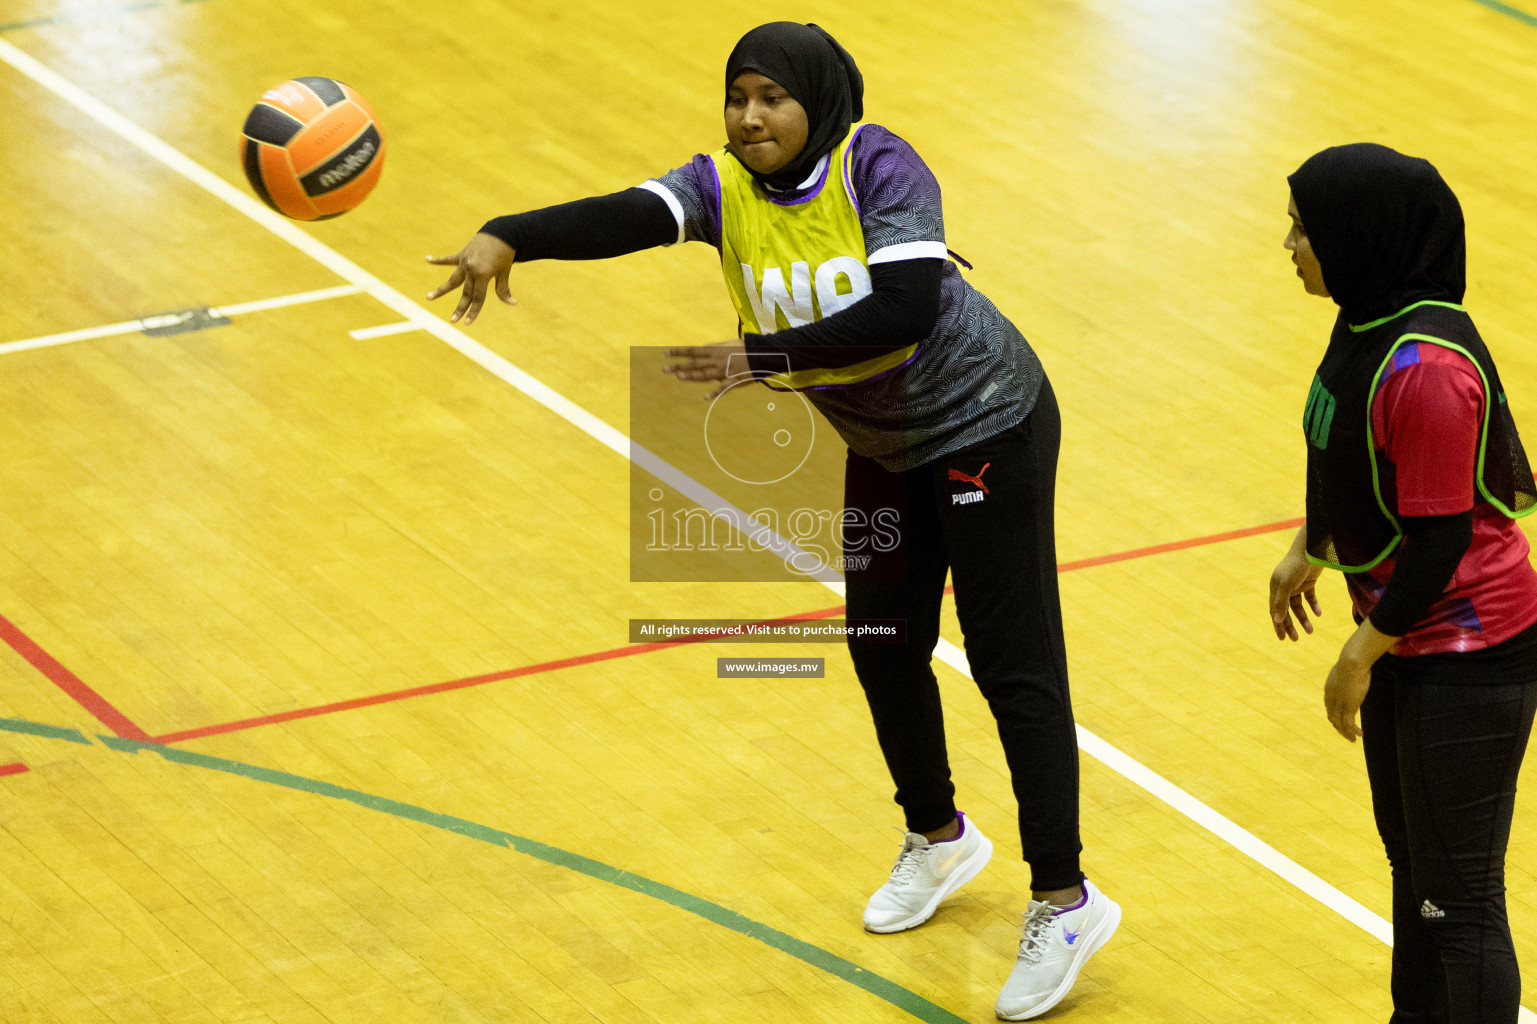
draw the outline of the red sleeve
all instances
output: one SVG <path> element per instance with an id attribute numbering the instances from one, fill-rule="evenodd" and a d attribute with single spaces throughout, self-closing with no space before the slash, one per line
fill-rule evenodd
<path id="1" fill-rule="evenodd" d="M 1463 355 L 1440 346 L 1426 343 L 1403 346 L 1393 360 L 1395 366 L 1373 405 L 1373 438 L 1396 468 L 1397 513 L 1406 516 L 1454 515 L 1473 509 L 1476 500 L 1475 481 L 1477 450 L 1483 419 L 1483 384 L 1475 365 Z"/>

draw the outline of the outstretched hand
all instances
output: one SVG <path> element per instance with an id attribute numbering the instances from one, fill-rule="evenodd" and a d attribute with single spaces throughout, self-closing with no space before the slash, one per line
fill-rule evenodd
<path id="1" fill-rule="evenodd" d="M 718 382 L 717 386 L 704 396 L 706 400 L 713 400 L 750 372 L 745 356 L 746 346 L 739 341 L 725 341 L 705 346 L 683 347 L 667 349 L 666 357 L 687 361 L 667 366 L 663 371 L 681 380 L 704 382 Z"/>
<path id="2" fill-rule="evenodd" d="M 462 293 L 457 307 L 449 319 L 456 324 L 462 317 L 465 326 L 472 324 L 478 316 L 488 292 L 488 285 L 494 281 L 497 297 L 506 305 L 517 304 L 509 289 L 509 274 L 515 259 L 515 250 L 495 236 L 478 232 L 461 251 L 451 256 L 426 258 L 427 262 L 436 265 L 450 265 L 455 268 L 449 279 L 426 296 L 431 301 L 462 286 Z"/>

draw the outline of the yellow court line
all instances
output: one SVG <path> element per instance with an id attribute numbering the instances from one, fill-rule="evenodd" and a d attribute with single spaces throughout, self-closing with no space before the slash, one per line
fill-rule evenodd
<path id="1" fill-rule="evenodd" d="M 179 318 L 177 314 L 165 314 L 135 320 L 59 333 L 0 344 L 0 355 L 61 345 L 81 341 L 133 333 L 171 325 Z M 212 307 L 207 310 L 208 315 L 214 317 L 228 317 L 362 293 L 362 289 L 354 284 L 334 287 L 219 307 Z"/>
<path id="2" fill-rule="evenodd" d="M 622 433 L 321 242 L 54 71 L 4 40 L 0 40 L 0 59 L 124 139 L 246 215 L 504 381 L 715 514 L 726 516 L 741 527 L 751 518 L 702 485 L 632 441 Z M 1383 918 L 1177 786 L 1079 725 L 1077 729 L 1080 748 L 1152 795 L 1381 941 L 1391 945 L 1391 926 Z M 935 653 L 947 664 L 971 679 L 964 652 L 941 638 Z M 783 541 L 773 549 L 788 561 L 799 549 Z M 842 596 L 842 580 L 825 578 L 819 581 Z M 1521 1021 L 1537 1024 L 1537 1015 L 1521 1007 Z"/>

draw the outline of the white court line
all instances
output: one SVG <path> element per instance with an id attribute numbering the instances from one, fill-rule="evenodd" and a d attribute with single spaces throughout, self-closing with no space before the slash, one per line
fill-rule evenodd
<path id="1" fill-rule="evenodd" d="M 422 329 L 420 325 L 411 321 L 402 322 L 352 330 L 348 332 L 351 338 L 358 340 L 367 340 L 375 338 L 410 332 Z"/>
<path id="2" fill-rule="evenodd" d="M 141 319 L 133 321 L 76 330 L 0 344 L 0 354 L 36 349 L 66 344 L 74 342 L 137 332 L 144 328 L 144 323 Z"/>
<path id="3" fill-rule="evenodd" d="M 0 58 L 96 121 L 241 212 L 543 406 L 715 514 L 732 518 L 741 529 L 753 519 L 601 420 L 289 222 L 6 41 L 0 39 Z M 1120 750 L 1079 726 L 1079 746 L 1087 753 L 1338 914 L 1390 945 L 1392 928 L 1386 920 Z M 963 651 L 942 638 L 935 652 L 942 661 L 971 678 Z M 769 548 L 790 558 L 799 550 L 776 535 L 777 544 Z M 829 571 L 821 581 L 841 596 L 843 587 Z M 1537 1023 L 1537 1015 L 1522 1007 L 1521 1020 Z"/>
<path id="4" fill-rule="evenodd" d="M 174 315 L 165 315 L 60 333 L 0 344 L 0 354 L 31 350 L 105 337 L 134 333 L 161 325 L 157 321 L 174 322 Z M 353 284 L 208 309 L 209 316 L 231 316 L 311 302 L 360 293 L 362 289 Z"/>
<path id="5" fill-rule="evenodd" d="M 362 293 L 363 289 L 356 285 L 349 284 L 273 298 L 231 305 L 216 307 L 209 311 L 214 315 L 234 316 Z"/>
<path id="6" fill-rule="evenodd" d="M 1078 745 L 1085 752 L 1307 894 L 1388 945 L 1392 946 L 1392 930 L 1390 922 L 1280 852 L 1231 820 L 1082 726 L 1077 725 Z M 949 641 L 941 638 L 935 652 L 939 659 L 968 678 L 972 678 L 964 652 Z"/>
<path id="7" fill-rule="evenodd" d="M 731 521 L 741 531 L 753 535 L 761 547 L 787 560 L 805 552 L 729 502 L 596 417 L 318 240 L 241 190 L 233 186 L 5 40 L 0 40 L 0 58 L 104 127 L 253 220 L 344 279 L 614 451 L 628 459 L 708 511 Z M 836 582 L 841 576 L 826 568 L 812 577 Z"/>

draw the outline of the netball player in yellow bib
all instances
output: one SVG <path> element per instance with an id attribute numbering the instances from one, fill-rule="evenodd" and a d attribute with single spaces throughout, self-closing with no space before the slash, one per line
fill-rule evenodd
<path id="1" fill-rule="evenodd" d="M 754 28 L 732 50 L 725 75 L 726 146 L 631 190 L 489 221 L 459 254 L 431 261 L 456 268 L 431 299 L 463 286 L 454 321 L 473 322 L 491 286 L 508 303 L 512 264 L 541 258 L 594 259 L 685 241 L 705 241 L 719 249 L 724 280 L 741 322 L 742 341 L 672 350 L 677 378 L 725 386 L 743 359 L 769 387 L 801 391 L 848 443 L 845 522 L 873 524 L 877 512 L 901 510 L 896 531 L 879 539 L 846 525 L 843 546 L 872 556 L 847 574 L 848 618 L 906 620 L 906 644 L 850 642 L 851 653 L 906 820 L 907 834 L 889 878 L 869 897 L 865 929 L 881 934 L 916 927 L 988 862 L 993 844 L 954 805 L 938 686 L 931 668 L 947 571 L 951 575 L 972 674 L 995 715 L 1018 802 L 1022 850 L 1032 872 L 1032 894 L 1016 961 L 996 1004 L 1002 1019 L 1028 1020 L 1061 1002 L 1086 961 L 1115 931 L 1121 912 L 1080 871 L 1078 764 L 1056 577 L 1053 507 L 1061 422 L 1051 387 L 1034 352 L 1014 325 L 965 281 L 947 257 L 938 183 L 911 146 L 881 126 L 862 123 L 862 77 L 848 52 L 818 27 L 780 22 Z"/>

